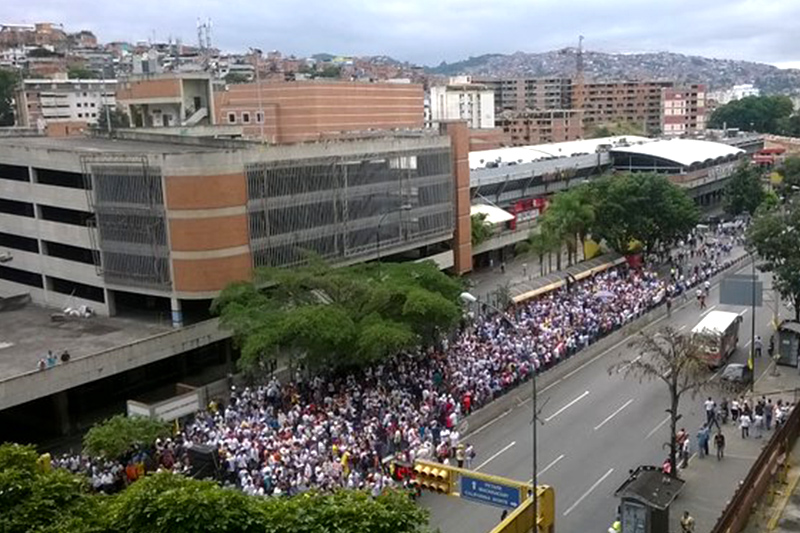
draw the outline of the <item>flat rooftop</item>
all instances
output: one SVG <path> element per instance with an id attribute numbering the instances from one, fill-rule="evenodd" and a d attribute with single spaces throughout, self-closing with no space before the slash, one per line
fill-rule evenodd
<path id="1" fill-rule="evenodd" d="M 157 334 L 172 331 L 171 324 L 141 319 L 94 316 L 90 318 L 66 317 L 62 322 L 51 321 L 51 313 L 61 313 L 59 309 L 41 307 L 28 302 L 22 307 L 0 311 L 0 382 L 36 370 L 38 361 L 51 350 L 59 356 L 65 349 L 71 354 L 71 361 L 107 350 L 123 346 Z"/>
<path id="2" fill-rule="evenodd" d="M 221 147 L 213 147 L 210 143 L 196 144 L 181 143 L 177 137 L 173 143 L 166 139 L 159 142 L 116 138 L 80 136 L 60 137 L 32 136 L 22 136 L 18 137 L 0 137 L 0 147 L 13 147 L 44 150 L 75 152 L 82 152 L 87 154 L 100 153 L 120 153 L 124 154 L 137 153 L 141 154 L 190 153 L 206 153 L 211 149 L 225 149 Z M 241 149 L 249 148 L 247 144 L 242 143 Z"/>

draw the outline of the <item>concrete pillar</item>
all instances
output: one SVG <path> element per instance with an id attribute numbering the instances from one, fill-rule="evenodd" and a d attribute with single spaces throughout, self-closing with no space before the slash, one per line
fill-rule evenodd
<path id="1" fill-rule="evenodd" d="M 71 423 L 69 411 L 69 403 L 67 391 L 62 391 L 53 395 L 54 419 L 57 431 L 62 435 L 69 435 L 71 428 Z"/>
<path id="2" fill-rule="evenodd" d="M 108 316 L 115 316 L 116 312 L 115 295 L 113 291 L 108 289 L 104 289 L 104 294 L 105 300 L 108 310 Z"/>
<path id="3" fill-rule="evenodd" d="M 459 275 L 472 271 L 471 221 L 470 216 L 471 205 L 470 194 L 469 143 L 469 130 L 465 121 L 454 121 L 441 123 L 442 132 L 447 134 L 450 138 L 451 144 L 452 170 L 454 185 L 455 230 L 452 242 L 452 248 L 454 256 L 454 272 Z"/>
<path id="4" fill-rule="evenodd" d="M 178 299 L 173 297 L 171 300 L 171 308 L 172 324 L 174 328 L 179 328 L 183 326 L 183 317 L 181 304 Z"/>
<path id="5" fill-rule="evenodd" d="M 225 364 L 226 368 L 229 373 L 233 373 L 234 371 L 232 357 L 232 340 L 230 339 L 222 340 L 225 359 Z"/>

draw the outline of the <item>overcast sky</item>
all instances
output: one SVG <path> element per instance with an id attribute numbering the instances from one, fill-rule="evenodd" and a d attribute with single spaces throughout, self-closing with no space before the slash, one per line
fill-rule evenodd
<path id="1" fill-rule="evenodd" d="M 587 49 L 608 52 L 645 52 L 670 51 L 711 57 L 750 60 L 786 66 L 800 66 L 800 46 L 796 45 L 796 34 L 800 26 L 800 1 L 790 0 L 468 0 L 137 0 L 133 2 L 115 2 L 100 0 L 7 0 L 0 11 L 0 22 L 62 21 L 68 31 L 91 29 L 101 41 L 180 38 L 187 43 L 196 43 L 196 18 L 210 18 L 213 23 L 213 45 L 225 51 L 245 50 L 249 45 L 266 50 L 278 49 L 286 54 L 309 55 L 320 51 L 346 55 L 383 55 L 431 66 L 486 53 L 536 52 L 575 45 L 579 34 L 585 35 Z"/>

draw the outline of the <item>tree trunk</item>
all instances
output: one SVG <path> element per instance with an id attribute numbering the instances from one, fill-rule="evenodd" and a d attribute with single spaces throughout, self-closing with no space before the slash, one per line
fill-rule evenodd
<path id="1" fill-rule="evenodd" d="M 544 256 L 543 252 L 538 254 L 539 258 L 539 266 L 540 276 L 544 276 L 545 275 L 544 270 Z"/>
<path id="2" fill-rule="evenodd" d="M 795 321 L 796 321 L 800 322 L 800 298 L 796 297 L 794 300 Z"/>
<path id="3" fill-rule="evenodd" d="M 678 468 L 677 457 L 678 453 L 676 436 L 677 432 L 678 414 L 679 397 L 677 393 L 677 384 L 670 387 L 671 406 L 669 411 L 670 419 L 670 427 L 671 431 L 669 444 L 670 446 L 670 452 L 669 459 L 671 468 L 672 476 L 678 477 Z"/>
<path id="4" fill-rule="evenodd" d="M 561 272 L 562 268 L 562 259 L 563 245 L 560 245 L 556 253 L 556 270 Z"/>

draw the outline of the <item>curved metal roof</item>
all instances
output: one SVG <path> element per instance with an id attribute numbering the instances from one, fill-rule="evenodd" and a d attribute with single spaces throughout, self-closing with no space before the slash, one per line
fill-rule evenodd
<path id="1" fill-rule="evenodd" d="M 619 153 L 653 157 L 673 162 L 681 166 L 688 167 L 694 164 L 738 155 L 745 152 L 743 150 L 726 144 L 708 141 L 688 139 L 674 139 L 670 140 L 661 140 L 628 146 L 619 146 L 611 149 L 611 153 Z"/>

